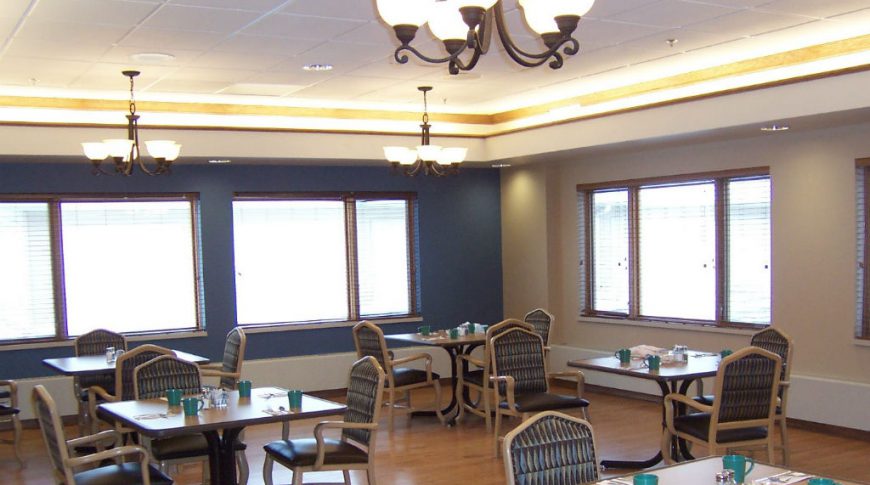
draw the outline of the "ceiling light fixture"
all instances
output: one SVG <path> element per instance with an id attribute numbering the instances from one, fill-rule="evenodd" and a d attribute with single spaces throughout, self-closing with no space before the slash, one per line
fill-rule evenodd
<path id="1" fill-rule="evenodd" d="M 763 132 L 777 132 L 786 131 L 790 129 L 790 125 L 772 124 L 773 125 L 764 126 L 759 129 Z"/>
<path id="2" fill-rule="evenodd" d="M 333 65 L 329 64 L 321 63 L 313 63 L 311 64 L 307 64 L 302 67 L 303 70 L 307 71 L 320 72 L 329 71 L 333 70 Z"/>
<path id="3" fill-rule="evenodd" d="M 377 9 L 382 19 L 393 28 L 402 45 L 395 50 L 394 58 L 400 65 L 408 62 L 406 51 L 429 63 L 448 63 L 449 72 L 453 74 L 474 69 L 481 55 L 488 53 L 493 33 L 493 20 L 496 32 L 507 54 L 517 63 L 525 67 L 537 67 L 549 61 L 549 67 L 557 69 L 563 66 L 563 54 L 574 55 L 579 52 L 579 43 L 572 35 L 578 25 L 580 18 L 590 10 L 595 0 L 519 0 L 527 23 L 543 40 L 547 49 L 540 53 L 523 51 L 515 42 L 508 31 L 501 0 L 377 0 Z M 427 22 L 433 34 L 442 41 L 448 56 L 435 58 L 428 57 L 410 45 L 420 27 Z M 466 52 L 471 52 L 463 59 L 459 58 Z"/>
<path id="4" fill-rule="evenodd" d="M 444 147 L 430 144 L 430 129 L 427 99 L 427 92 L 432 90 L 432 86 L 421 86 L 417 89 L 423 93 L 424 109 L 421 126 L 421 144 L 414 149 L 398 146 L 384 146 L 384 152 L 385 156 L 392 166 L 394 171 L 398 170 L 400 166 L 404 167 L 403 173 L 408 176 L 414 176 L 422 171 L 426 175 L 442 176 L 455 174 L 459 173 L 459 166 L 465 159 L 467 152 L 467 148 L 453 147 Z"/>
<path id="5" fill-rule="evenodd" d="M 156 167 L 149 170 L 140 156 L 140 147 L 138 129 L 138 122 L 139 116 L 136 112 L 136 107 L 134 95 L 134 78 L 139 75 L 139 71 L 122 71 L 123 75 L 129 77 L 130 83 L 130 90 L 129 113 L 126 117 L 128 122 L 126 139 L 106 139 L 101 142 L 86 142 L 81 144 L 85 154 L 92 162 L 93 166 L 92 173 L 96 175 L 118 174 L 128 176 L 132 174 L 134 166 L 138 166 L 142 172 L 148 175 L 159 175 L 171 173 L 171 164 L 179 156 L 181 145 L 171 140 L 154 140 L 145 142 L 148 153 L 155 159 Z M 101 167 L 101 162 L 110 156 L 114 163 L 114 173 L 106 172 Z"/>

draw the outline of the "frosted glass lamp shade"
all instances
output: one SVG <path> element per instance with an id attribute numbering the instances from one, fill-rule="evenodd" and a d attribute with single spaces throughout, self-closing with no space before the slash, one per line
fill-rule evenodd
<path id="1" fill-rule="evenodd" d="M 107 149 L 109 155 L 114 158 L 118 158 L 129 159 L 133 144 L 133 140 L 127 139 L 105 139 L 103 142 Z"/>
<path id="2" fill-rule="evenodd" d="M 466 39 L 468 31 L 468 26 L 463 20 L 459 8 L 459 0 L 446 0 L 448 1 L 434 3 L 428 23 L 431 32 L 438 38 L 443 41 L 450 39 L 458 39 L 462 40 Z"/>
<path id="3" fill-rule="evenodd" d="M 523 10 L 525 21 L 531 29 L 540 35 L 547 33 L 560 32 L 555 20 L 555 11 L 554 0 L 520 0 L 519 3 Z"/>
<path id="4" fill-rule="evenodd" d="M 485 10 L 490 8 L 495 4 L 497 0 L 457 0 L 458 7 L 479 7 Z"/>
<path id="5" fill-rule="evenodd" d="M 168 161 L 174 161 L 180 154 L 181 145 L 178 144 L 171 140 L 153 140 L 145 142 L 147 151 L 151 157 L 156 158 L 164 159 Z"/>
<path id="6" fill-rule="evenodd" d="M 411 25 L 419 27 L 425 23 L 429 17 L 431 8 L 434 4 L 433 0 L 377 0 L 377 10 L 382 19 L 389 25 L 394 27 L 398 25 Z"/>
<path id="7" fill-rule="evenodd" d="M 390 162 L 398 163 L 404 165 L 411 165 L 417 160 L 417 152 L 406 147 L 398 146 L 386 146 L 384 149 L 385 158 Z"/>
<path id="8" fill-rule="evenodd" d="M 467 154 L 467 148 L 457 147 L 451 147 L 447 148 L 443 148 L 440 152 L 437 162 L 443 165 L 449 165 L 455 163 L 461 163 L 464 161 Z"/>
<path id="9" fill-rule="evenodd" d="M 82 145 L 84 153 L 88 159 L 96 161 L 103 160 L 109 155 L 108 149 L 104 143 L 98 142 L 83 142 Z"/>
<path id="10" fill-rule="evenodd" d="M 437 145 L 418 145 L 417 148 L 417 154 L 420 159 L 424 161 L 437 161 L 442 148 Z"/>

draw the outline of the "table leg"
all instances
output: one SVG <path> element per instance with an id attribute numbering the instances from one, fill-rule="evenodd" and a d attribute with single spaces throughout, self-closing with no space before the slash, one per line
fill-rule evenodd
<path id="1" fill-rule="evenodd" d="M 479 343 L 465 346 L 461 345 L 451 346 L 441 346 L 447 352 L 451 365 L 451 380 L 450 393 L 451 399 L 448 405 L 442 409 L 442 414 L 448 417 L 447 425 L 451 426 L 455 425 L 456 420 L 456 416 L 450 416 L 457 408 L 459 403 L 456 398 L 456 387 L 458 383 L 458 378 L 459 372 L 465 372 L 467 369 L 467 363 L 463 362 L 463 368 L 460 369 L 457 365 L 457 356 L 460 354 L 466 354 L 470 352 L 475 348 L 479 346 Z M 412 415 L 422 415 L 431 416 L 435 414 L 433 411 L 417 411 Z M 467 394 L 467 392 L 463 392 L 463 399 L 467 402 L 470 398 Z"/>
<path id="2" fill-rule="evenodd" d="M 635 460 L 602 460 L 601 466 L 608 469 L 643 469 L 652 467 L 664 460 L 660 449 L 655 455 L 648 459 L 639 461 Z M 666 382 L 662 381 L 656 381 L 659 385 L 663 399 L 668 393 L 673 392 Z M 662 423 L 664 423 L 664 407 L 662 407 Z"/>
<path id="3" fill-rule="evenodd" d="M 237 485 L 237 478 L 235 457 L 234 444 L 239 434 L 243 428 L 229 428 L 224 430 L 222 435 L 217 431 L 210 431 L 202 432 L 209 446 L 209 470 L 211 483 L 223 485 Z"/>

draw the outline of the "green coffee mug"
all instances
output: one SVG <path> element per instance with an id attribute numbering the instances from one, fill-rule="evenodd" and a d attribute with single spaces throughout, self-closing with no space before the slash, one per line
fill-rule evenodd
<path id="1" fill-rule="evenodd" d="M 660 370 L 661 361 L 661 357 L 658 355 L 650 355 L 645 358 L 645 363 L 650 371 L 656 371 Z"/>
<path id="2" fill-rule="evenodd" d="M 839 483 L 834 481 L 833 479 L 820 477 L 815 477 L 808 480 L 808 485 L 839 485 Z"/>
<path id="3" fill-rule="evenodd" d="M 169 406 L 178 406 L 181 404 L 182 392 L 180 389 L 171 388 L 166 390 L 166 395 L 167 401 Z"/>
<path id="4" fill-rule="evenodd" d="M 719 352 L 721 358 L 724 358 L 732 354 L 734 352 L 730 349 L 724 349 Z"/>
<path id="5" fill-rule="evenodd" d="M 418 328 L 418 333 L 422 335 L 422 336 L 426 336 L 430 335 L 431 327 L 428 325 L 424 325 L 419 327 Z"/>
<path id="6" fill-rule="evenodd" d="M 658 476 L 651 474 L 641 474 L 633 476 L 633 485 L 658 485 Z"/>
<path id="7" fill-rule="evenodd" d="M 613 354 L 619 359 L 621 364 L 626 364 L 630 363 L 631 357 L 631 350 L 627 348 L 621 348 Z"/>
<path id="8" fill-rule="evenodd" d="M 250 398 L 251 396 L 252 382 L 249 380 L 240 380 L 238 383 L 238 390 L 240 398 Z"/>
<path id="9" fill-rule="evenodd" d="M 751 458 L 740 455 L 725 455 L 722 460 L 723 462 L 723 467 L 734 471 L 734 479 L 737 484 L 742 484 L 745 482 L 745 478 L 751 471 L 754 467 L 754 462 Z M 749 463 L 749 469 L 746 468 L 747 462 Z"/>
<path id="10" fill-rule="evenodd" d="M 459 337 L 459 332 L 458 328 L 453 328 L 449 329 L 449 338 L 452 339 L 458 339 Z"/>
<path id="11" fill-rule="evenodd" d="M 201 399 L 193 397 L 185 398 L 181 400 L 185 416 L 196 416 L 203 407 L 205 405 Z"/>

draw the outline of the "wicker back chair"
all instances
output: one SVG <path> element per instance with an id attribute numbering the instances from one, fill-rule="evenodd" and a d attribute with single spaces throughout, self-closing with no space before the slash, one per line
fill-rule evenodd
<path id="1" fill-rule="evenodd" d="M 554 411 L 545 411 L 535 415 L 507 434 L 504 443 L 504 462 L 508 485 L 525 484 L 578 485 L 599 481 L 599 468 L 597 460 L 597 450 L 592 426 L 588 421 Z"/>
<path id="2" fill-rule="evenodd" d="M 551 330 L 555 317 L 544 309 L 538 308 L 531 311 L 525 315 L 523 321 L 531 324 L 534 326 L 535 330 L 542 338 L 546 352 L 549 352 L 550 346 L 550 336 Z"/>
<path id="3" fill-rule="evenodd" d="M 350 484 L 349 470 L 366 470 L 369 485 L 375 485 L 374 447 L 385 382 L 385 373 L 374 357 L 367 355 L 352 365 L 347 390 L 347 410 L 342 421 L 323 421 L 314 427 L 314 439 L 279 440 L 265 445 L 264 479 L 265 485 L 272 485 L 273 463 L 277 462 L 293 471 L 293 484 L 302 484 L 302 473 L 309 471 L 343 470 L 345 483 Z M 341 439 L 337 440 L 323 437 L 325 429 L 341 429 Z"/>
<path id="4" fill-rule="evenodd" d="M 149 399 L 163 397 L 168 388 L 180 389 L 184 395 L 199 394 L 201 390 L 201 372 L 197 365 L 170 355 L 163 355 L 142 363 L 134 369 L 134 399 Z M 168 466 L 191 462 L 201 462 L 207 466 L 209 450 L 206 438 L 200 432 L 195 434 L 175 436 L 167 438 L 153 439 L 139 437 L 149 450 L 161 471 L 166 471 Z M 247 483 L 249 468 L 244 451 L 247 447 L 239 440 L 234 446 L 236 450 L 236 459 L 239 471 L 239 483 Z M 207 482 L 208 474 L 208 467 L 203 465 L 203 475 Z"/>
<path id="5" fill-rule="evenodd" d="M 48 453 L 54 477 L 56 483 L 83 485 L 113 483 L 155 485 L 172 484 L 172 479 L 150 465 L 147 450 L 139 446 L 118 446 L 122 440 L 121 434 L 114 430 L 104 431 L 100 433 L 66 441 L 61 420 L 54 401 L 44 386 L 38 385 L 33 388 L 32 403 Z M 79 447 L 96 445 L 98 450 L 105 443 L 114 444 L 114 448 L 83 456 L 71 456 L 71 450 Z M 99 466 L 106 460 L 116 460 L 114 464 Z M 123 457 L 129 457 L 126 462 L 119 461 Z M 83 471 L 76 471 L 77 468 L 90 468 Z"/>
<path id="6" fill-rule="evenodd" d="M 164 355 L 175 356 L 175 352 L 166 348 L 150 344 L 146 344 L 135 348 L 117 357 L 115 365 L 114 390 L 113 394 L 99 386 L 92 386 L 88 388 L 88 404 L 90 416 L 96 416 L 96 407 L 101 402 L 114 402 L 134 399 L 134 391 L 133 378 L 134 370 L 137 366 L 154 358 Z M 92 434 L 97 432 L 97 421 L 92 419 Z M 116 429 L 123 432 L 130 432 L 130 429 L 122 428 L 120 424 L 116 423 Z"/>
<path id="7" fill-rule="evenodd" d="M 425 406 L 434 411 L 441 423 L 446 423 L 441 410 L 441 397 L 440 376 L 432 371 L 432 356 L 427 353 L 420 353 L 396 359 L 387 347 L 382 330 L 378 326 L 367 321 L 363 321 L 353 326 L 353 334 L 358 358 L 372 356 L 384 370 L 386 377 L 385 385 L 388 395 L 388 403 L 389 429 L 393 428 L 394 409 L 398 407 L 409 413 L 419 410 L 411 405 L 411 390 L 430 387 L 434 389 L 434 399 L 430 406 Z M 397 367 L 397 365 L 410 363 L 415 361 L 423 361 L 425 368 L 421 370 L 407 367 Z"/>
<path id="8" fill-rule="evenodd" d="M 238 381 L 240 380 L 246 345 L 246 335 L 243 329 L 239 327 L 235 327 L 227 334 L 222 361 L 221 363 L 209 364 L 201 366 L 202 374 L 203 377 L 220 377 L 219 386 L 225 389 L 236 389 Z"/>
<path id="9" fill-rule="evenodd" d="M 782 365 L 780 385 L 778 392 L 778 402 L 775 419 L 780 428 L 781 444 L 776 447 L 782 450 L 783 464 L 788 466 L 790 459 L 790 451 L 787 432 L 787 414 L 788 392 L 790 385 L 790 376 L 793 360 L 794 346 L 792 338 L 777 328 L 769 327 L 753 335 L 749 344 L 777 354 L 782 360 Z"/>
<path id="10" fill-rule="evenodd" d="M 12 439 L 1 439 L 0 443 L 12 444 L 16 458 L 20 465 L 24 464 L 21 454 L 20 447 L 20 443 L 22 432 L 22 428 L 19 416 L 17 384 L 14 380 L 0 380 L 0 422 L 12 422 Z"/>
<path id="11" fill-rule="evenodd" d="M 464 418 L 466 411 L 484 418 L 487 431 L 491 430 L 491 413 L 493 397 L 492 386 L 489 379 L 491 375 L 490 340 L 503 332 L 512 328 L 524 328 L 534 332 L 534 327 L 530 324 L 514 319 L 507 319 L 492 325 L 487 328 L 483 350 L 482 358 L 477 358 L 470 354 L 458 354 L 456 368 L 463 370 L 459 374 L 456 390 L 456 399 L 459 404 L 458 422 Z M 470 402 L 464 398 L 467 389 L 475 391 L 479 397 L 477 402 Z"/>
<path id="12" fill-rule="evenodd" d="M 774 459 L 774 442 L 772 436 L 782 364 L 781 358 L 775 354 L 757 347 L 748 347 L 737 351 L 722 360 L 716 375 L 715 397 L 712 405 L 705 405 L 680 393 L 672 393 L 665 396 L 666 427 L 662 435 L 662 454 L 669 463 L 671 459 L 670 449 L 672 436 L 708 446 L 709 454 L 718 454 L 724 449 L 763 445 L 767 448 L 769 461 Z M 685 404 L 693 414 L 675 415 L 675 405 Z"/>
<path id="13" fill-rule="evenodd" d="M 491 380 L 495 383 L 496 407 L 494 450 L 497 456 L 499 449 L 499 432 L 503 416 L 518 416 L 524 421 L 533 414 L 541 411 L 580 408 L 587 420 L 589 402 L 582 398 L 585 381 L 584 375 L 579 371 L 567 371 L 556 373 L 548 373 L 546 368 L 543 341 L 538 333 L 523 328 L 511 328 L 490 339 L 490 354 L 493 376 Z M 570 377 L 576 380 L 575 396 L 560 395 L 550 392 L 549 381 L 551 377 Z"/>
<path id="14" fill-rule="evenodd" d="M 117 350 L 127 350 L 128 343 L 124 335 L 104 329 L 96 329 L 77 337 L 74 341 L 75 356 L 104 355 L 107 347 L 113 347 Z M 90 430 L 92 417 L 89 412 L 88 399 L 88 388 L 92 386 L 98 386 L 104 389 L 111 390 L 115 388 L 114 379 L 114 374 L 100 374 L 96 375 L 73 376 L 73 388 L 78 404 L 80 433 L 84 434 L 86 430 Z"/>

